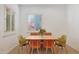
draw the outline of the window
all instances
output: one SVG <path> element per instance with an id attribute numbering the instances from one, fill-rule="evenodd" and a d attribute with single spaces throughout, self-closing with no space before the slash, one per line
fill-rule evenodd
<path id="1" fill-rule="evenodd" d="M 5 24 L 6 22 L 5 26 L 6 24 L 5 31 L 6 32 L 11 32 L 15 30 L 15 26 L 14 21 L 15 23 L 15 17 L 14 13 L 10 8 L 6 8 L 6 19 Z"/>

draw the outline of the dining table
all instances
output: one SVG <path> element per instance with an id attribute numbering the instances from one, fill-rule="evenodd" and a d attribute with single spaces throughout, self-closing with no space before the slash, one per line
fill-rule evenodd
<path id="1" fill-rule="evenodd" d="M 44 36 L 38 35 L 30 35 L 26 37 L 24 37 L 28 40 L 57 40 L 57 38 L 53 37 L 55 36 L 49 35 L 42 35 Z"/>
<path id="2" fill-rule="evenodd" d="M 54 41 L 54 42 L 58 40 L 58 39 L 51 35 L 42 35 L 44 36 L 38 35 L 30 35 L 26 37 L 25 37 L 28 42 L 29 40 L 29 49 L 27 49 L 31 51 L 30 45 L 31 43 L 31 41 L 36 40 L 40 41 L 40 46 L 41 52 L 43 50 L 44 46 L 44 41 L 46 40 L 50 40 Z"/>
<path id="3" fill-rule="evenodd" d="M 43 41 L 48 40 L 53 40 L 54 42 L 58 40 L 58 39 L 51 35 L 42 35 L 44 36 L 38 35 L 30 35 L 26 37 L 26 40 L 30 42 L 32 40 L 37 40 L 41 42 L 41 46 L 43 43 Z"/>

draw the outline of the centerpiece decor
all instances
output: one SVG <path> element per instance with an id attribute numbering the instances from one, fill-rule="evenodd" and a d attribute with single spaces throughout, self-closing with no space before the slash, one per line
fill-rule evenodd
<path id="1" fill-rule="evenodd" d="M 41 37 L 43 37 L 43 36 L 46 31 L 45 29 L 40 29 L 39 34 L 40 32 Z"/>

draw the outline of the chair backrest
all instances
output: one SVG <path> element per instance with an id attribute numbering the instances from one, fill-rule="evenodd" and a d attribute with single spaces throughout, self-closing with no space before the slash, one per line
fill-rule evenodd
<path id="1" fill-rule="evenodd" d="M 35 48 L 40 48 L 40 40 L 30 40 L 30 47 Z"/>
<path id="2" fill-rule="evenodd" d="M 53 34 L 49 32 L 45 32 L 44 35 L 51 35 Z"/>
<path id="3" fill-rule="evenodd" d="M 59 39 L 59 44 L 63 46 L 67 45 L 66 44 L 66 42 L 67 38 L 66 35 L 62 35 Z"/>
<path id="4" fill-rule="evenodd" d="M 30 35 L 40 35 L 39 32 L 31 32 Z"/>
<path id="5" fill-rule="evenodd" d="M 49 48 L 55 47 L 54 46 L 54 40 L 44 40 L 44 47 Z"/>
<path id="6" fill-rule="evenodd" d="M 19 37 L 19 44 L 22 45 L 26 44 L 26 40 L 21 34 Z"/>

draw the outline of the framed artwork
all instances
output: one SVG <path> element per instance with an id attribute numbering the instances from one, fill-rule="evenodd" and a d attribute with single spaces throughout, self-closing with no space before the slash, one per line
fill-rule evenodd
<path id="1" fill-rule="evenodd" d="M 28 15 L 28 24 L 30 31 L 31 29 L 35 30 L 39 30 L 41 27 L 41 15 Z"/>

